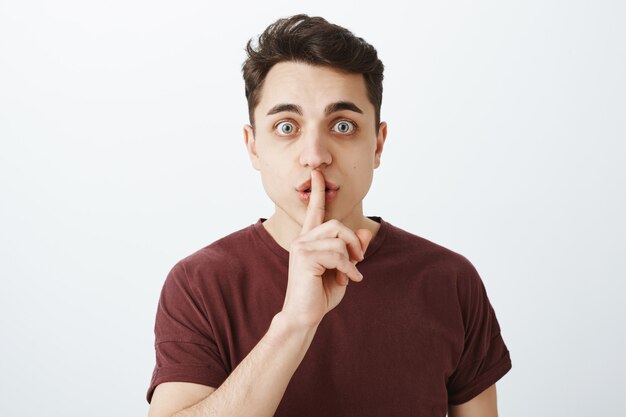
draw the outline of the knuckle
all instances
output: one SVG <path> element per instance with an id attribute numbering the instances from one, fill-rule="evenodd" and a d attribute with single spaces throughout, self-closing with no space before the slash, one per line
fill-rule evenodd
<path id="1" fill-rule="evenodd" d="M 344 241 L 339 238 L 334 238 L 332 244 L 334 249 L 339 252 L 344 253 L 346 252 L 346 245 Z"/>
<path id="2" fill-rule="evenodd" d="M 332 219 L 328 222 L 334 227 L 339 227 L 341 226 L 341 222 L 338 220 L 336 219 Z"/>
<path id="3" fill-rule="evenodd" d="M 345 259 L 345 257 L 341 254 L 337 252 L 332 252 L 332 260 L 338 264 L 342 263 Z"/>
<path id="4" fill-rule="evenodd" d="M 304 242 L 299 240 L 296 240 L 291 243 L 290 247 L 290 251 L 295 253 L 297 254 L 301 254 L 305 252 L 306 248 Z"/>

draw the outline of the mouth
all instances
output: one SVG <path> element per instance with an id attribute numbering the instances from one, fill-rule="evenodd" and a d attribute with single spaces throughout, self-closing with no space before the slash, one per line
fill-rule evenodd
<path id="1" fill-rule="evenodd" d="M 327 188 L 325 190 L 325 203 L 329 203 L 334 200 L 337 196 L 339 189 Z M 311 189 L 307 188 L 299 191 L 299 197 L 304 203 L 308 204 L 310 200 L 311 194 Z"/>
<path id="2" fill-rule="evenodd" d="M 297 191 L 302 192 L 310 192 L 311 190 L 311 181 L 309 180 L 301 184 L 298 188 L 297 186 Z M 325 181 L 325 191 L 327 192 L 333 190 L 337 191 L 340 187 L 336 185 L 330 181 Z"/>
<path id="3" fill-rule="evenodd" d="M 337 190 L 335 189 L 325 188 L 325 192 L 328 192 L 332 190 L 333 191 Z M 308 193 L 312 192 L 311 191 L 310 187 L 309 189 L 302 190 L 304 191 L 302 192 Z"/>

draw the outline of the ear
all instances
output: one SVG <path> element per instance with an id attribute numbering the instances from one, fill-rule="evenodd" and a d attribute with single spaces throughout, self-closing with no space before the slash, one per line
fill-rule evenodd
<path id="1" fill-rule="evenodd" d="M 260 170 L 259 166 L 260 166 L 256 148 L 256 143 L 253 130 L 251 125 L 245 124 L 243 128 L 244 139 L 247 150 L 251 161 L 253 166 L 257 171 Z"/>
<path id="2" fill-rule="evenodd" d="M 374 167 L 375 169 L 379 167 L 380 163 L 380 160 L 387 134 L 387 122 L 381 122 L 380 124 L 376 141 L 376 148 L 374 158 L 375 156 Z"/>

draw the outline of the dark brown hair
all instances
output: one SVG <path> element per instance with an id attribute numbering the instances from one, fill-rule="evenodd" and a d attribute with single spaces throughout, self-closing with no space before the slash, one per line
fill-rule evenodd
<path id="1" fill-rule="evenodd" d="M 260 100 L 260 93 L 266 76 L 273 65 L 285 61 L 303 62 L 314 65 L 327 66 L 347 72 L 363 74 L 369 100 L 375 108 L 375 129 L 377 133 L 380 122 L 380 112 L 382 101 L 384 65 L 377 55 L 376 49 L 364 40 L 343 27 L 330 23 L 321 17 L 311 17 L 305 14 L 300 14 L 279 19 L 266 28 L 258 39 L 257 49 L 252 48 L 252 38 L 247 43 L 245 49 L 248 56 L 242 66 L 250 123 L 254 129 L 254 111 Z"/>

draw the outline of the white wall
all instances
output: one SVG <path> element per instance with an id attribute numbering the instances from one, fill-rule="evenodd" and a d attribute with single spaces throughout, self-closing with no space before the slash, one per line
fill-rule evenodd
<path id="1" fill-rule="evenodd" d="M 75 416 L 146 415 L 145 395 L 154 363 L 153 330 L 157 301 L 165 275 L 176 261 L 218 238 L 271 215 L 273 207 L 247 157 L 241 134 L 247 115 L 241 72 L 245 43 L 277 18 L 305 11 L 345 26 L 374 45 L 386 66 L 382 117 L 390 126 L 381 165 L 365 203 L 365 211 L 466 255 L 480 271 L 512 356 L 513 368 L 497 385 L 501 416 L 556 416 L 626 415 L 622 394 L 626 386 L 625 278 L 626 262 L 626 160 L 625 5 L 618 1 L 517 1 L 379 2 L 358 6 L 349 2 L 315 1 L 316 7 L 294 7 L 292 1 L 220 2 L 219 8 L 206 1 L 173 2 L 132 0 L 97 1 L 0 1 L 0 252 L 2 268 L 0 298 L 0 416 Z"/>

